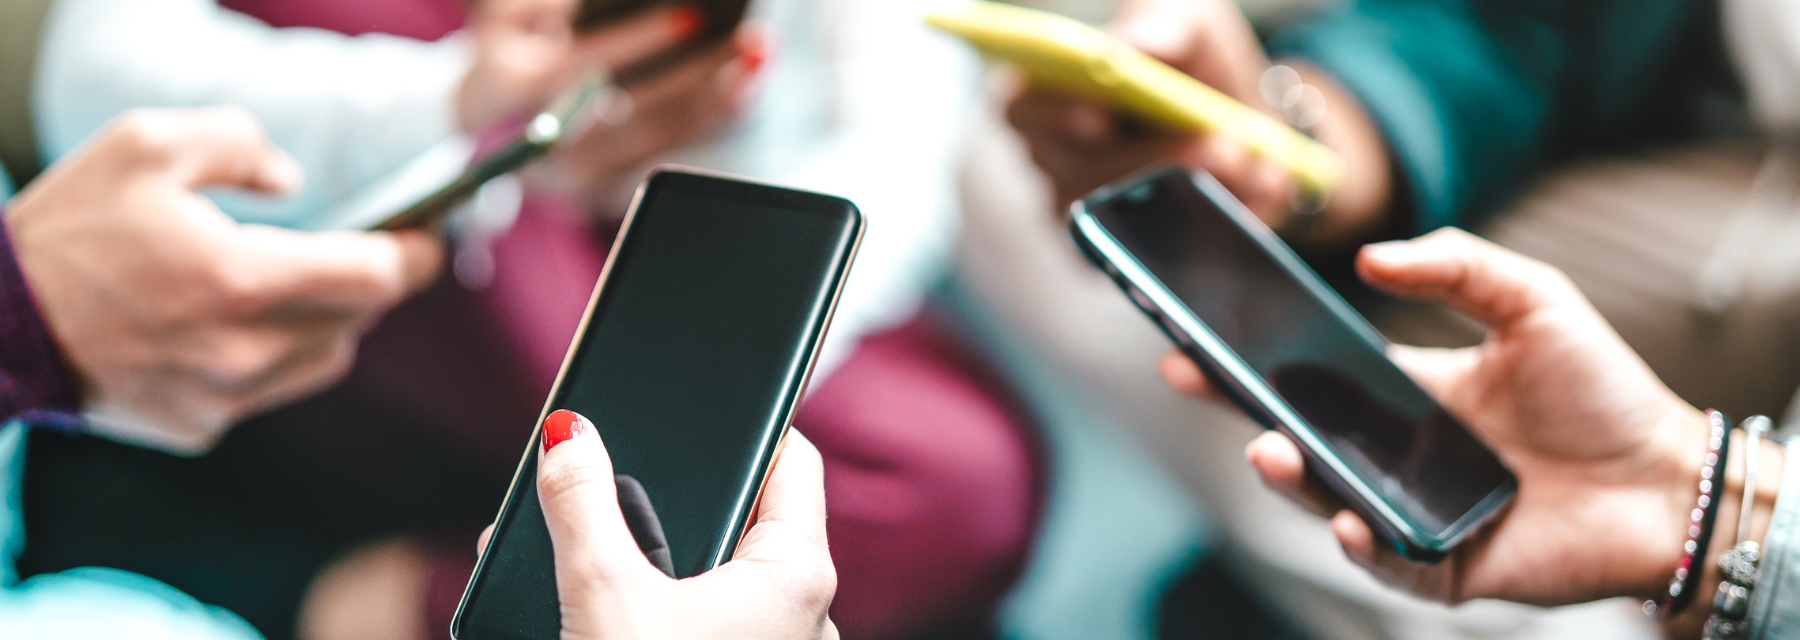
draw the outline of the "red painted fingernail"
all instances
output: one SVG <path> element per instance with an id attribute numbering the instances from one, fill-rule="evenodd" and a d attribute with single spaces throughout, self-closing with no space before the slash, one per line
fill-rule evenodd
<path id="1" fill-rule="evenodd" d="M 545 452 L 549 451 L 558 445 L 579 436 L 589 425 L 585 418 L 574 412 L 567 410 L 558 410 L 553 412 L 545 419 L 542 437 Z"/>
<path id="2" fill-rule="evenodd" d="M 690 4 L 684 4 L 675 8 L 672 13 L 671 20 L 678 39 L 686 40 L 698 34 L 704 26 L 706 18 L 703 12 L 695 6 Z"/>

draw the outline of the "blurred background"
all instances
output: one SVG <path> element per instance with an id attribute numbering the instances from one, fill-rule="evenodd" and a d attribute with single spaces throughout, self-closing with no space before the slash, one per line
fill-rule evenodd
<path id="1" fill-rule="evenodd" d="M 869 238 L 797 426 L 826 453 L 833 550 L 843 581 L 833 614 L 848 638 L 1189 639 L 1653 638 L 1635 602 L 1609 601 L 1549 610 L 1483 601 L 1449 609 L 1386 590 L 1346 561 L 1324 523 L 1261 487 L 1242 455 L 1259 428 L 1231 411 L 1180 397 L 1159 379 L 1154 363 L 1170 344 L 1068 241 L 1054 188 L 1006 113 L 1020 79 L 921 23 L 924 9 L 956 3 L 889 0 L 752 0 L 753 23 L 651 88 L 633 91 L 631 112 L 555 162 L 491 184 L 453 221 L 455 258 L 442 280 L 373 329 L 348 380 L 316 397 L 248 420 L 207 457 L 174 457 L 89 436 L 36 432 L 24 472 L 22 578 L 99 565 L 140 573 L 242 617 L 267 638 L 440 639 L 473 564 L 474 535 L 491 519 L 634 186 L 652 165 L 673 161 L 851 197 L 872 218 Z M 0 154 L 20 185 L 126 108 L 230 103 L 248 107 L 308 170 L 307 189 L 287 201 L 219 193 L 220 206 L 242 221 L 310 228 L 334 205 L 403 168 L 440 177 L 517 130 L 547 81 L 505 70 L 530 60 L 539 37 L 503 9 L 533 1 L 10 0 L 0 23 Z M 1467 155 L 1507 156 L 1506 180 L 1455 222 L 1566 270 L 1669 384 L 1691 402 L 1744 414 L 1786 412 L 1800 371 L 1789 359 L 1794 295 L 1794 165 L 1764 103 L 1800 107 L 1745 88 L 1730 64 L 1693 71 L 1724 90 L 1695 107 L 1697 126 L 1620 143 L 1636 129 L 1589 144 L 1581 124 L 1660 99 L 1607 84 L 1651 81 L 1665 69 L 1635 69 L 1622 79 L 1586 68 L 1583 42 L 1506 52 L 1508 75 L 1467 79 L 1515 84 L 1534 113 L 1459 123 L 1464 129 L 1527 129 L 1534 148 L 1469 145 Z M 1712 39 L 1668 38 L 1669 59 L 1747 59 L 1716 2 L 1670 0 L 1633 19 L 1631 3 L 1599 3 L 1578 11 L 1533 5 L 1508 18 L 1487 1 L 1444 12 L 1520 41 L 1536 42 L 1538 20 L 1692 23 Z M 1449 346 L 1475 343 L 1481 330 L 1448 311 L 1346 292 L 1396 342 Z M 1264 41 L 1354 8 L 1331 0 L 1240 0 L 1240 9 Z M 1440 157 L 1395 159 L 1400 208 L 1436 207 L 1418 169 L 1459 162 L 1453 150 Z M 1121 10 L 1106 0 L 1020 2 L 1103 26 Z M 1391 138 L 1427 150 L 1459 142 L 1436 130 L 1394 133 Z M 1419 91 L 1458 108 L 1455 67 Z M 1341 283 L 1343 255 L 1309 252 L 1317 268 Z M 1445 183 L 1472 190 L 1486 169 L 1472 164 Z M 1399 0 L 1363 0 L 1370 12 L 1407 5 Z"/>

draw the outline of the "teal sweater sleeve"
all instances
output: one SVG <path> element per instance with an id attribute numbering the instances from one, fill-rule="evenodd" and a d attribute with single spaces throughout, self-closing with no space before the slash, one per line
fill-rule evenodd
<path id="1" fill-rule="evenodd" d="M 1546 162 L 1572 153 L 1631 140 L 1660 124 L 1671 104 L 1655 100 L 1676 68 L 1684 65 L 1681 49 L 1693 47 L 1697 30 L 1706 28 L 1708 10 L 1701 2 L 1678 0 L 1353 0 L 1350 4 L 1274 34 L 1268 45 L 1274 57 L 1299 57 L 1326 70 L 1358 97 L 1385 135 L 1416 232 L 1473 222 L 1502 202 Z"/>

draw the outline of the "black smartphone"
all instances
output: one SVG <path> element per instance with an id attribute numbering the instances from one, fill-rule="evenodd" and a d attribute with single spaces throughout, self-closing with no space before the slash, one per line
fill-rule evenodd
<path id="1" fill-rule="evenodd" d="M 1508 502 L 1516 492 L 1515 475 L 1455 417 L 1443 408 L 1385 355 L 1386 340 L 1287 246 L 1210 175 L 1160 167 L 1097 191 L 1073 206 L 1072 235 L 1084 254 L 1111 278 L 1239 407 L 1264 426 L 1282 431 L 1298 442 L 1311 468 L 1406 557 L 1434 563 Z"/>
<path id="2" fill-rule="evenodd" d="M 835 197 L 674 170 L 660 170 L 641 187 L 613 249 L 539 421 L 556 409 L 570 409 L 590 418 L 606 444 L 623 485 L 636 484 L 664 535 L 669 561 L 664 568 L 678 579 L 698 575 L 729 560 L 751 521 L 765 479 L 807 380 L 865 227 L 862 215 L 850 201 Z M 535 488 L 540 432 L 534 431 L 488 542 L 454 617 L 451 633 L 457 640 L 555 640 L 561 632 L 551 543 Z"/>

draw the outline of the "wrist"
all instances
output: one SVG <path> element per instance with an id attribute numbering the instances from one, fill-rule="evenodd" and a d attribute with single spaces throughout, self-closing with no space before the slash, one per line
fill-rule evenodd
<path id="1" fill-rule="evenodd" d="M 1694 559 L 1694 569 L 1701 571 L 1694 602 L 1679 615 L 1661 622 L 1666 635 L 1673 638 L 1697 638 L 1701 636 L 1707 619 L 1714 613 L 1714 596 L 1724 577 L 1719 567 L 1719 559 L 1737 544 L 1744 501 L 1749 456 L 1755 456 L 1758 463 L 1754 492 L 1749 503 L 1751 511 L 1742 539 L 1761 545 L 1772 519 L 1785 459 L 1784 451 L 1777 443 L 1766 437 L 1760 439 L 1754 449 L 1742 430 L 1733 430 L 1729 460 L 1725 462 L 1716 525 L 1706 546 L 1706 557 Z"/>

